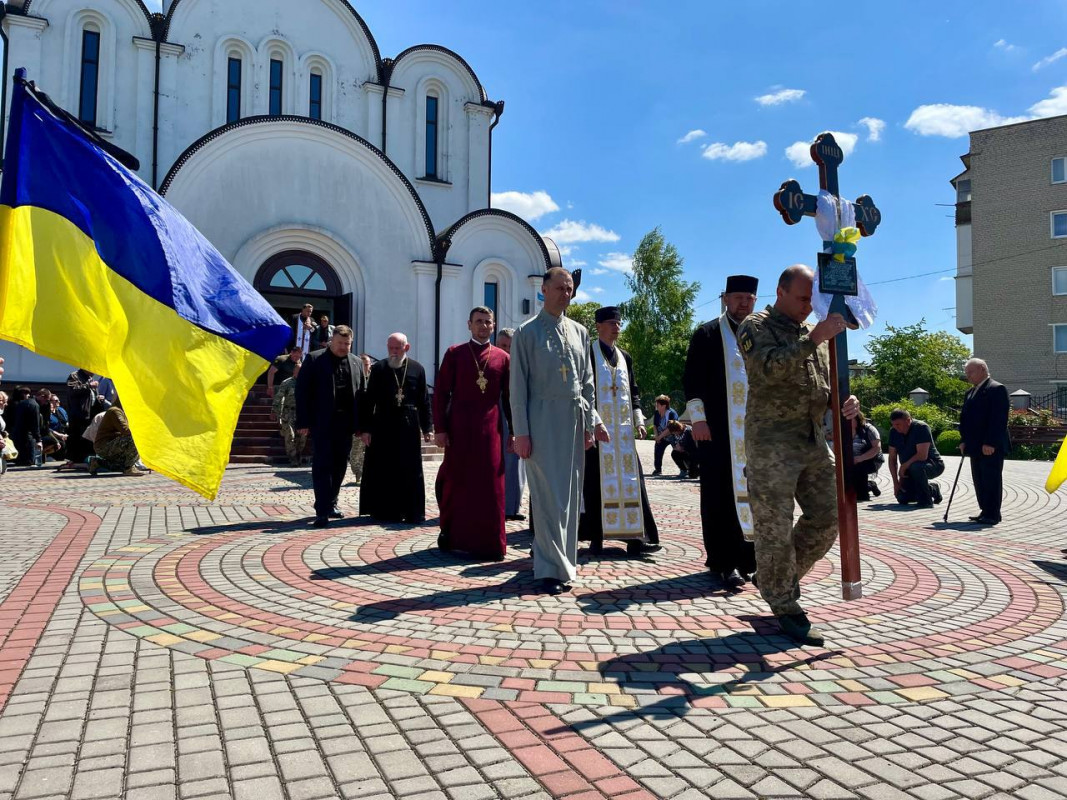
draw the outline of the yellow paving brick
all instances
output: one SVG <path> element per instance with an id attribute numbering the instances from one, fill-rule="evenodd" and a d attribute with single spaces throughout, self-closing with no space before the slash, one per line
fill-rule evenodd
<path id="1" fill-rule="evenodd" d="M 442 684 L 430 689 L 429 694 L 469 698 L 473 699 L 479 697 L 484 691 L 484 687 L 466 686 Z"/>
<path id="2" fill-rule="evenodd" d="M 495 631 L 504 632 L 514 632 L 513 626 L 509 624 L 501 624 L 492 627 L 491 630 Z"/>
<path id="3" fill-rule="evenodd" d="M 261 620 L 248 620 L 244 622 L 245 627 L 256 628 L 261 628 L 268 625 L 269 623 L 265 621 Z"/>
<path id="4" fill-rule="evenodd" d="M 635 708 L 637 705 L 637 701 L 630 695 L 621 694 L 610 696 L 608 699 L 610 705 L 628 708 Z"/>
<path id="5" fill-rule="evenodd" d="M 589 694 L 590 693 L 612 694 L 611 695 L 621 694 L 621 689 L 616 683 L 590 683 L 588 689 Z"/>
<path id="6" fill-rule="evenodd" d="M 349 610 L 357 607 L 356 604 L 351 603 L 347 602 L 338 602 L 331 605 L 331 608 L 342 610 Z"/>
<path id="7" fill-rule="evenodd" d="M 408 646 L 394 645 L 390 645 L 385 648 L 385 652 L 393 654 L 402 654 L 412 649 L 412 648 Z"/>
<path id="8" fill-rule="evenodd" d="M 448 683 L 455 678 L 455 674 L 449 672 L 429 670 L 418 676 L 417 680 L 443 684 Z"/>
<path id="9" fill-rule="evenodd" d="M 267 660 L 254 666 L 254 668 L 280 673 L 287 674 L 301 668 L 303 665 L 296 663 L 286 662 L 274 660 Z"/>
<path id="10" fill-rule="evenodd" d="M 1006 686 L 1016 687 L 1026 684 L 1024 680 L 1008 675 L 1001 675 L 997 676 L 990 676 L 988 679 Z"/>
<path id="11" fill-rule="evenodd" d="M 910 700 L 917 701 L 922 701 L 939 699 L 950 696 L 946 693 L 931 686 L 922 686 L 896 690 L 897 693 Z"/>
<path id="12" fill-rule="evenodd" d="M 479 663 L 485 665 L 497 666 L 507 660 L 503 657 L 483 655 L 479 657 Z"/>
<path id="13" fill-rule="evenodd" d="M 215 617 L 219 620 L 224 620 L 229 621 L 239 619 L 239 615 L 235 613 L 231 612 L 226 612 Z"/>
<path id="14" fill-rule="evenodd" d="M 452 660 L 458 655 L 453 651 L 431 650 L 431 658 L 437 660 Z"/>
<path id="15" fill-rule="evenodd" d="M 541 669 L 547 669 L 555 667 L 558 663 L 557 661 L 544 659 L 530 659 L 529 663 L 532 668 Z"/>
<path id="16" fill-rule="evenodd" d="M 149 605 L 140 604 L 138 605 L 130 606 L 123 609 L 127 613 L 134 613 L 146 611 L 150 609 Z"/>
<path id="17" fill-rule="evenodd" d="M 343 647 L 352 648 L 360 648 L 368 644 L 368 642 L 364 640 L 354 639 L 347 639 L 343 645 Z"/>
<path id="18" fill-rule="evenodd" d="M 321 640 L 327 638 L 327 636 L 323 634 L 316 634 L 312 633 L 307 635 L 303 637 L 303 641 L 310 642 L 316 642 Z"/>
<path id="19" fill-rule="evenodd" d="M 270 630 L 269 633 L 273 635 L 285 635 L 298 632 L 294 628 L 283 626 L 279 626 Z"/>
<path id="20" fill-rule="evenodd" d="M 969 680 L 981 676 L 978 674 L 962 668 L 949 669 L 948 672 L 950 673 Z"/>
<path id="21" fill-rule="evenodd" d="M 807 707 L 816 705 L 807 695 L 769 695 L 760 697 L 761 702 L 769 707 L 774 708 Z"/>
<path id="22" fill-rule="evenodd" d="M 600 672 L 601 663 L 596 661 L 580 661 L 579 664 L 584 670 L 595 672 Z"/>
<path id="23" fill-rule="evenodd" d="M 852 679 L 841 679 L 836 682 L 844 689 L 850 692 L 864 692 L 870 690 L 866 686 Z"/>
<path id="24" fill-rule="evenodd" d="M 192 640 L 203 643 L 212 641 L 216 639 L 221 638 L 221 634 L 205 630 L 200 630 L 185 634 L 185 637 Z"/>
<path id="25" fill-rule="evenodd" d="M 182 637 L 165 632 L 160 633 L 152 636 L 144 637 L 149 641 L 162 646 L 168 646 L 177 644 L 183 641 Z"/>
<path id="26" fill-rule="evenodd" d="M 297 660 L 296 663 L 307 666 L 313 665 L 318 663 L 326 658 L 322 656 L 309 655 Z"/>

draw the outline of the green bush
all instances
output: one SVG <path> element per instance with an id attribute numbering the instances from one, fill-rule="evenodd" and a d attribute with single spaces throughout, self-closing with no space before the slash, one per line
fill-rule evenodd
<path id="1" fill-rule="evenodd" d="M 1007 456 L 1008 460 L 1054 461 L 1058 453 L 1059 449 L 1059 445 L 1035 444 L 1019 444 L 1013 446 L 1011 451 Z"/>
<path id="2" fill-rule="evenodd" d="M 961 434 L 956 430 L 946 430 L 937 436 L 935 444 L 939 453 L 944 454 L 957 454 L 959 451 L 959 446 L 961 442 Z"/>
<path id="3" fill-rule="evenodd" d="M 887 442 L 890 429 L 890 414 L 894 409 L 899 408 L 909 412 L 913 419 L 925 422 L 931 429 L 932 434 L 936 440 L 942 432 L 948 430 L 958 421 L 956 417 L 942 410 L 931 403 L 927 403 L 920 407 L 915 405 L 909 398 L 893 403 L 887 403 L 873 407 L 868 415 L 870 420 L 878 429 L 882 435 L 883 441 Z"/>

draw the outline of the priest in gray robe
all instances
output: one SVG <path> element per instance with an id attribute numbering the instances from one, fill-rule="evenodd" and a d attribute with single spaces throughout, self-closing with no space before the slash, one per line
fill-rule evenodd
<path id="1" fill-rule="evenodd" d="M 558 594 L 568 590 L 577 573 L 577 538 L 585 464 L 584 451 L 596 441 L 608 442 L 610 437 L 597 412 L 588 331 L 565 315 L 576 287 L 570 271 L 557 267 L 545 273 L 542 289 L 544 307 L 537 316 L 524 322 L 517 330 L 512 344 L 510 388 L 516 453 L 526 462 L 534 536 L 533 552 L 534 578 L 540 580 L 545 593 Z"/>

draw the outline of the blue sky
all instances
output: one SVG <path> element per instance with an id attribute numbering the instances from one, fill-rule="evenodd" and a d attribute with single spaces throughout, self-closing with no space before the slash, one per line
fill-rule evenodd
<path id="1" fill-rule="evenodd" d="M 622 271 L 642 235 L 658 225 L 684 257 L 687 278 L 703 284 L 696 316 L 702 320 L 718 313 L 717 296 L 728 273 L 749 272 L 762 281 L 761 302 L 773 302 L 773 284 L 782 267 L 798 261 L 813 263 L 819 242 L 811 219 L 786 227 L 771 205 L 771 196 L 785 178 L 796 177 L 807 191 L 817 191 L 817 169 L 793 163 L 786 150 L 826 129 L 841 132 L 848 154 L 841 171 L 841 192 L 850 199 L 870 193 L 884 214 L 878 233 L 859 244 L 859 267 L 881 310 L 872 332 L 925 319 L 931 328 L 954 331 L 955 237 L 948 180 L 963 169 L 958 157 L 968 150 L 967 131 L 1019 118 L 1067 113 L 1067 2 L 911 2 L 839 6 L 753 1 L 742 3 L 679 1 L 670 4 L 599 0 L 485 1 L 368 0 L 354 3 L 388 56 L 417 43 L 442 43 L 470 62 L 492 99 L 505 99 L 506 111 L 494 134 L 493 192 L 522 194 L 497 199 L 570 248 L 565 263 L 584 262 L 583 291 L 607 305 L 627 298 Z M 853 357 L 867 338 L 861 333 L 850 336 Z"/>

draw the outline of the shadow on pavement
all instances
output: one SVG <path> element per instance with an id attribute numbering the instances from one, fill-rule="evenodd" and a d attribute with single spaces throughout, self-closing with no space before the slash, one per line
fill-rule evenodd
<path id="1" fill-rule="evenodd" d="M 1063 583 L 1067 584 L 1067 564 L 1063 563 L 1045 561 L 1041 560 L 1034 560 L 1033 563 L 1045 572 Z"/>
<path id="2" fill-rule="evenodd" d="M 994 526 L 983 525 L 971 522 L 957 522 L 953 521 L 949 522 L 939 521 L 932 524 L 930 527 L 936 530 L 950 530 L 972 532 L 980 531 L 980 530 L 992 528 Z"/>
<path id="3" fill-rule="evenodd" d="M 705 570 L 691 575 L 669 578 L 586 594 L 578 597 L 578 601 L 585 613 L 594 614 L 607 614 L 620 612 L 635 606 L 668 602 L 675 602 L 707 597 L 732 597 L 737 595 L 728 590 Z"/>

